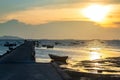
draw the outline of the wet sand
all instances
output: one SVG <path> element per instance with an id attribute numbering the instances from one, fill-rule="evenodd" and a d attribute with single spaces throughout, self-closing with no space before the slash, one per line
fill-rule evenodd
<path id="1" fill-rule="evenodd" d="M 120 80 L 120 75 L 110 75 L 100 74 L 96 74 L 90 73 L 80 72 L 69 70 L 65 70 L 65 72 L 66 72 L 71 76 L 73 80 Z"/>
<path id="2" fill-rule="evenodd" d="M 77 70 L 70 68 L 72 69 L 68 68 L 63 67 L 65 68 L 63 68 L 65 72 L 66 72 L 71 76 L 73 80 L 120 80 L 120 73 L 119 69 L 117 71 L 117 66 L 119 68 L 120 66 L 120 61 L 119 63 L 120 57 L 108 57 L 108 58 L 96 60 L 92 60 L 91 62 L 91 60 L 87 60 L 79 62 L 75 65 L 72 66 L 74 67 L 78 67 L 83 66 L 81 68 L 83 68 L 84 70 L 81 69 L 82 70 L 78 70 L 76 69 Z M 114 69 L 112 70 L 111 68 L 111 71 L 108 67 L 108 66 L 111 66 L 115 67 L 116 69 L 116 70 Z M 95 64 L 97 63 L 97 65 L 93 65 Z M 105 68 L 106 66 L 107 66 L 107 68 Z"/>

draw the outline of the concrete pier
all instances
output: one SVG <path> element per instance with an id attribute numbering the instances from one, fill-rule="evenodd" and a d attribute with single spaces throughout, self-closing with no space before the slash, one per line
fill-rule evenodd
<path id="1" fill-rule="evenodd" d="M 0 58 L 0 80 L 68 80 L 70 79 L 62 78 L 65 76 L 61 76 L 55 68 L 51 63 L 37 63 L 35 62 L 34 53 L 35 53 L 34 51 L 34 47 L 33 42 L 29 41 L 26 42 L 22 45 L 17 48 L 10 53 Z"/>

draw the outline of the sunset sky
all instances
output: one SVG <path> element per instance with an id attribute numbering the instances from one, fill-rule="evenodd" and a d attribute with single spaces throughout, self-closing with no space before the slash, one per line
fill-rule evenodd
<path id="1" fill-rule="evenodd" d="M 17 36 L 25 38 L 42 39 L 120 39 L 120 0 L 0 0 L 0 36 L 8 35 L 11 36 Z"/>

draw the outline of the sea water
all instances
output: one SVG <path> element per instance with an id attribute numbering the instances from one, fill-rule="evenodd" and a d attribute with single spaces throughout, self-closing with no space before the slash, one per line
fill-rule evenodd
<path id="1" fill-rule="evenodd" d="M 22 40 L 0 40 L 0 55 L 2 55 L 6 53 L 9 49 L 8 47 L 4 46 L 6 43 L 15 44 L 17 45 L 12 47 L 15 48 L 24 43 L 24 41 Z"/>
<path id="2" fill-rule="evenodd" d="M 60 56 L 69 56 L 68 60 L 67 61 L 68 65 L 63 65 L 63 67 L 77 71 L 91 73 L 111 74 L 115 74 L 120 75 L 120 40 L 39 40 L 39 46 L 35 47 L 35 51 L 36 53 L 35 58 L 36 56 L 36 62 L 44 62 L 42 63 L 50 62 L 51 60 L 48 55 L 49 54 L 54 54 Z M 16 47 L 22 44 L 24 42 L 22 41 L 10 41 L 6 40 L 8 41 L 0 41 L 0 55 L 4 54 L 8 49 L 8 48 L 3 45 L 7 42 L 13 43 L 16 43 L 17 45 Z M 50 48 L 42 47 L 42 45 L 54 45 L 54 48 Z"/>
<path id="3" fill-rule="evenodd" d="M 64 65 L 64 67 L 68 67 L 66 68 L 71 69 L 77 71 L 90 73 L 94 73 L 109 74 L 115 74 L 120 75 L 120 41 L 118 40 L 79 40 L 81 41 L 72 40 L 66 41 L 68 40 L 56 41 L 46 41 L 42 40 L 44 41 L 39 41 L 40 44 L 38 48 L 37 46 L 35 49 L 36 53 L 36 61 L 39 62 L 50 62 L 50 58 L 49 58 L 48 54 L 54 54 L 60 56 L 69 56 L 68 61 L 67 59 L 68 65 Z M 51 45 L 49 44 L 54 45 L 54 48 L 50 48 L 42 47 L 42 44 L 46 44 L 44 43 Z M 56 43 L 58 44 L 55 44 Z"/>

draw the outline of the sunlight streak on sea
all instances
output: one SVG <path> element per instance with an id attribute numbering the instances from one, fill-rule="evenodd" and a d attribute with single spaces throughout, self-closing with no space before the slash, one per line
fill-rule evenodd
<path id="1" fill-rule="evenodd" d="M 118 44 L 120 41 L 104 41 L 96 40 L 92 40 L 88 41 L 84 42 L 86 43 L 81 43 L 85 45 L 82 45 L 78 44 L 78 45 L 76 44 L 71 46 L 70 44 L 69 46 L 70 42 L 68 45 L 54 45 L 54 48 L 50 48 L 50 49 L 43 47 L 38 47 L 34 48 L 36 49 L 36 61 L 39 62 L 50 62 L 51 59 L 49 58 L 48 54 L 52 54 L 60 56 L 69 56 L 68 61 L 67 59 L 68 65 L 66 65 L 67 68 L 79 71 L 87 72 L 92 73 L 110 74 L 120 74 L 120 68 L 116 66 L 120 66 L 120 63 L 117 62 L 120 61 L 120 44 L 118 46 Z M 63 40 L 61 43 L 61 44 L 65 44 Z"/>

